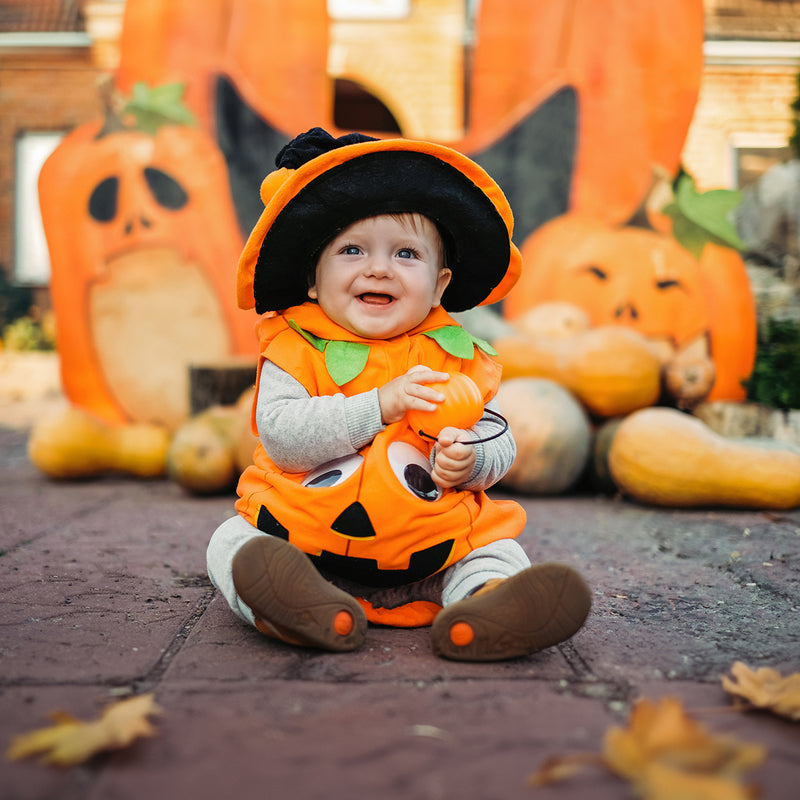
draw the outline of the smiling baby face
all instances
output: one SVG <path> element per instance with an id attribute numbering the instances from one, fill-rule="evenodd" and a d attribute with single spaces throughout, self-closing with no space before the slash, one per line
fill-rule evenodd
<path id="1" fill-rule="evenodd" d="M 307 293 L 331 319 L 352 333 L 367 339 L 387 339 L 411 330 L 424 320 L 432 308 L 440 305 L 442 295 L 451 278 L 451 272 L 444 264 L 444 250 L 441 238 L 433 222 L 418 214 L 384 215 L 359 220 L 340 233 L 324 248 L 317 263 L 315 281 Z"/>

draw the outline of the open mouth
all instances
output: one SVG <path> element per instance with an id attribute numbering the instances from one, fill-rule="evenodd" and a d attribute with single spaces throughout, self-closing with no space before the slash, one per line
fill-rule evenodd
<path id="1" fill-rule="evenodd" d="M 358 296 L 360 301 L 370 305 L 389 305 L 394 299 L 392 295 L 380 293 L 364 293 Z"/>

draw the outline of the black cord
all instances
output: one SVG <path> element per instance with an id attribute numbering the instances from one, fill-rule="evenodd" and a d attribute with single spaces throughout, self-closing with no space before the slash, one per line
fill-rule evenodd
<path id="1" fill-rule="evenodd" d="M 503 426 L 501 430 L 489 436 L 483 438 L 473 439 L 459 443 L 468 444 L 474 444 L 483 443 L 499 437 L 505 433 L 509 427 L 509 423 L 503 415 L 490 409 L 484 409 L 485 414 L 490 414 L 498 419 Z M 437 437 L 428 434 L 420 430 L 416 432 L 422 437 L 437 441 Z M 480 421 L 486 418 L 483 415 Z"/>

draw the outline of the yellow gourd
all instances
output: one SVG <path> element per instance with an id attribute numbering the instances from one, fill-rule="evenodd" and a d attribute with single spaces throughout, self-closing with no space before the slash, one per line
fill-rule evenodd
<path id="1" fill-rule="evenodd" d="M 235 406 L 214 405 L 191 417 L 176 431 L 168 452 L 167 461 L 169 477 L 189 492 L 200 494 L 213 494 L 231 489 L 240 474 L 237 468 L 233 443 L 235 427 L 238 419 Z"/>
<path id="2" fill-rule="evenodd" d="M 169 444 L 169 434 L 165 428 L 150 423 L 140 423 L 125 425 L 112 425 L 75 406 L 69 405 L 35 425 L 28 440 L 28 454 L 31 461 L 37 468 L 50 477 L 61 479 L 88 478 L 111 472 L 122 473 L 144 478 L 160 477 L 166 470 L 166 455 Z"/>
<path id="3" fill-rule="evenodd" d="M 731 439 L 720 436 L 696 417 L 669 408 L 647 408 L 629 415 L 619 425 L 609 451 L 609 467 L 612 477 L 621 491 L 642 502 L 663 506 L 680 507 L 714 506 L 765 509 L 789 509 L 800 505 L 800 450 L 759 440 Z"/>
<path id="4" fill-rule="evenodd" d="M 539 377 L 553 380 L 570 390 L 593 415 L 604 417 L 621 415 L 653 404 L 658 400 L 661 389 L 661 362 L 644 337 L 633 330 L 612 326 L 603 326 L 579 332 L 570 336 L 533 336 L 522 334 L 495 339 L 493 343 L 503 368 L 503 379 L 518 377 Z"/>

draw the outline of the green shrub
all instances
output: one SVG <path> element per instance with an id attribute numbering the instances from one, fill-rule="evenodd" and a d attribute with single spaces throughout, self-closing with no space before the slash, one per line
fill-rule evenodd
<path id="1" fill-rule="evenodd" d="M 747 399 L 756 402 L 779 409 L 800 408 L 800 323 L 769 319 L 759 332 L 757 352 L 754 369 L 750 379 L 744 382 L 747 392 Z"/>

